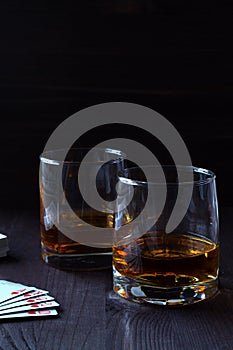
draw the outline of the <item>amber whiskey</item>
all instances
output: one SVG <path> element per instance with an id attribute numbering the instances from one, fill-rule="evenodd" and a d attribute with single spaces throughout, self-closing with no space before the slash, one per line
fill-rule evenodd
<path id="1" fill-rule="evenodd" d="M 190 233 L 184 234 L 178 233 L 166 234 L 161 232 L 153 233 L 148 232 L 138 239 L 126 244 L 121 244 L 113 247 L 113 262 L 115 270 L 122 276 L 132 279 L 140 284 L 162 288 L 170 288 L 186 286 L 194 284 L 198 284 L 207 283 L 216 279 L 218 275 L 219 247 L 218 244 L 199 236 Z"/>
<path id="2" fill-rule="evenodd" d="M 68 237 L 62 232 L 51 222 L 46 222 L 45 211 L 41 204 L 40 223 L 41 244 L 42 250 L 42 257 L 46 262 L 55 267 L 68 270 L 93 270 L 111 268 L 112 264 L 112 249 L 107 242 L 106 247 L 102 241 L 99 248 L 98 246 L 98 236 L 96 239 L 96 247 L 94 247 L 76 242 Z M 77 221 L 74 214 L 68 217 L 65 213 L 61 214 L 59 220 L 65 220 L 71 226 L 74 233 L 79 231 L 85 239 L 86 232 L 88 232 L 88 225 L 91 225 L 95 227 L 112 227 L 114 220 L 113 215 L 102 213 L 97 214 L 90 212 L 80 215 L 83 223 L 76 224 Z"/>

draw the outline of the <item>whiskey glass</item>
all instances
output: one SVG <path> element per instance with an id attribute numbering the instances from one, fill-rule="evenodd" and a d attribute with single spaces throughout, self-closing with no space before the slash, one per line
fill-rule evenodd
<path id="1" fill-rule="evenodd" d="M 123 187 L 122 196 L 118 203 L 118 210 L 116 210 L 113 246 L 113 287 L 115 292 L 123 298 L 140 303 L 148 303 L 165 306 L 186 305 L 209 299 L 218 293 L 219 247 L 219 233 L 218 204 L 216 190 L 216 175 L 211 171 L 196 167 L 179 167 L 179 172 L 185 173 L 192 171 L 193 177 L 191 199 L 185 215 L 178 225 L 170 232 L 166 232 L 167 225 L 177 199 L 178 190 L 181 194 L 177 208 L 183 208 L 182 194 L 190 183 L 178 181 L 176 166 L 166 166 L 162 167 L 165 175 L 166 183 L 162 183 L 157 177 L 158 168 L 150 166 L 150 171 L 154 176 L 154 180 L 148 182 L 142 169 L 138 167 L 124 169 L 119 175 L 119 180 Z M 161 213 L 158 208 L 159 192 L 163 186 L 166 186 L 166 200 Z M 147 202 L 149 187 L 152 192 L 149 211 L 143 216 L 139 216 Z M 122 207 L 122 198 L 127 197 L 130 192 L 132 199 L 126 208 Z"/>
<path id="2" fill-rule="evenodd" d="M 44 152 L 40 157 L 40 226 L 42 257 L 45 262 L 54 267 L 67 270 L 96 270 L 100 269 L 111 268 L 112 264 L 112 234 L 111 230 L 114 226 L 114 211 L 111 207 L 111 201 L 116 197 L 116 184 L 118 180 L 117 175 L 120 170 L 124 169 L 124 154 L 120 151 L 107 148 L 71 148 L 67 153 L 65 160 L 63 160 L 64 149 L 58 149 Z M 85 193 L 89 193 L 89 199 L 90 201 L 96 192 L 103 200 L 103 205 L 99 209 L 92 206 L 85 198 Z M 80 182 L 81 166 L 83 177 L 83 190 L 81 190 Z"/>

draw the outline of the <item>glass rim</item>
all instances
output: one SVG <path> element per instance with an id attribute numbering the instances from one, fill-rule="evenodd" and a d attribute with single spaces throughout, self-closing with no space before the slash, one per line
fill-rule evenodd
<path id="1" fill-rule="evenodd" d="M 126 159 L 126 157 L 125 153 L 120 150 L 110 148 L 110 147 L 103 148 L 99 147 L 71 147 L 70 149 L 62 148 L 51 149 L 41 153 L 39 156 L 40 161 L 43 163 L 54 165 L 76 164 L 80 164 L 84 161 L 80 160 L 59 160 L 58 157 L 49 157 L 48 154 L 53 152 L 66 151 L 66 155 L 67 155 L 69 151 L 75 150 L 82 151 L 86 151 L 90 150 L 95 149 L 98 151 L 102 151 L 106 154 L 115 154 L 117 158 L 109 159 L 110 160 L 105 159 L 93 161 L 86 162 L 83 164 L 103 164 L 109 161 L 112 161 L 112 163 L 116 163 L 117 161 Z"/>
<path id="2" fill-rule="evenodd" d="M 211 170 L 206 169 L 201 167 L 192 166 L 178 165 L 179 166 L 173 165 L 146 165 L 141 167 L 139 166 L 132 167 L 130 168 L 126 168 L 118 173 L 118 177 L 120 181 L 129 185 L 145 185 L 149 184 L 154 185 L 188 185 L 193 185 L 198 186 L 205 185 L 209 183 L 210 183 L 216 179 L 216 174 Z M 133 177 L 129 178 L 125 176 L 121 175 L 122 174 L 126 171 L 129 171 L 134 169 L 138 169 L 142 170 L 146 168 L 153 168 L 159 167 L 164 168 L 171 168 L 176 169 L 178 168 L 186 170 L 192 170 L 193 174 L 196 173 L 203 174 L 208 176 L 208 178 L 204 179 L 199 179 L 197 180 L 193 179 L 193 181 L 183 181 L 179 182 L 171 181 L 162 182 L 150 181 L 145 181 L 134 179 Z"/>

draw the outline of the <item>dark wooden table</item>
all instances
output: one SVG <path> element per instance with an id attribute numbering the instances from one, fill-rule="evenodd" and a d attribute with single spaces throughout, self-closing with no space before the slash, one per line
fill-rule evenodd
<path id="1" fill-rule="evenodd" d="M 21 321 L 0 321 L 0 350 L 32 350 L 36 349 L 51 350 L 66 350 L 81 349 L 96 350 L 100 349 L 135 350 L 166 349 L 170 350 L 191 349 L 206 350 L 233 349 L 233 256 L 232 252 L 233 240 L 231 225 L 233 208 L 220 209 L 221 219 L 221 255 L 220 292 L 214 299 L 188 307 L 172 309 L 165 309 L 148 305 L 140 305 L 128 302 L 115 295 L 112 290 L 112 270 L 93 272 L 67 272 L 52 268 L 43 262 L 40 253 L 39 216 L 37 211 L 0 211 L 0 231 L 8 234 L 10 249 L 8 257 L 0 259 L 0 279 L 5 279 L 49 290 L 60 304 L 60 313 L 57 319 L 37 319 Z"/>

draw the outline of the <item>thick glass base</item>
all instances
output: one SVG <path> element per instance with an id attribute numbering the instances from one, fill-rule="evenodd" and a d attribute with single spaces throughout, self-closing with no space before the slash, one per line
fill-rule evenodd
<path id="1" fill-rule="evenodd" d="M 216 295 L 218 291 L 218 283 L 217 279 L 213 281 L 198 284 L 191 284 L 186 286 L 182 286 L 171 288 L 161 288 L 141 283 L 133 279 L 122 276 L 113 266 L 113 283 L 114 291 L 120 296 L 128 300 L 133 301 L 139 303 L 148 303 L 156 305 L 167 306 L 180 306 L 193 304 L 201 301 L 206 300 Z"/>
<path id="2" fill-rule="evenodd" d="M 112 264 L 112 252 L 103 253 L 85 254 L 59 254 L 48 249 L 42 245 L 42 257 L 45 262 L 50 265 L 56 268 L 64 270 L 77 271 L 85 271 L 100 270 L 107 269 L 111 268 Z"/>

